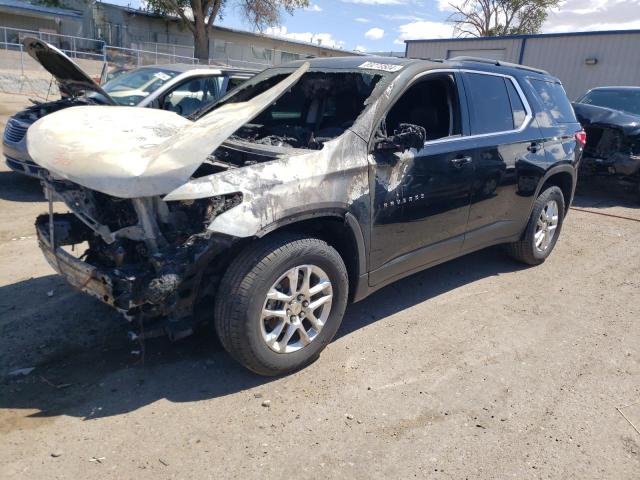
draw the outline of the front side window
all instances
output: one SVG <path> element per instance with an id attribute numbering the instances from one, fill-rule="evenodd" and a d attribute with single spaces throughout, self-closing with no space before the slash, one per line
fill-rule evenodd
<path id="1" fill-rule="evenodd" d="M 504 76 L 470 73 L 465 73 L 465 86 L 470 104 L 471 134 L 475 135 L 510 131 L 514 129 L 514 113 Z"/>
<path id="2" fill-rule="evenodd" d="M 640 115 L 640 90 L 622 90 L 605 89 L 601 90 L 592 90 L 579 100 L 579 103 L 594 105 L 621 111 L 637 115 Z"/>
<path id="3" fill-rule="evenodd" d="M 461 134 L 461 128 L 459 104 L 455 79 L 452 74 L 432 74 L 407 89 L 389 111 L 386 117 L 385 124 L 386 133 L 389 137 L 399 132 L 402 125 L 415 125 L 424 128 L 426 135 L 425 140 L 430 141 Z"/>
<path id="4" fill-rule="evenodd" d="M 162 109 L 173 111 L 183 116 L 188 116 L 198 110 L 215 101 L 219 98 L 223 77 L 220 76 L 216 77 L 204 77 L 191 79 L 181 84 L 165 96 L 162 105 Z"/>

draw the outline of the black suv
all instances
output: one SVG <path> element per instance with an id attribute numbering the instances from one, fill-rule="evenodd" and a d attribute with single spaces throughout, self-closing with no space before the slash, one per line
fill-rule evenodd
<path id="1" fill-rule="evenodd" d="M 505 244 L 512 257 L 531 265 L 541 264 L 553 250 L 573 196 L 585 136 L 559 81 L 545 72 L 502 62 L 464 58 L 439 61 L 368 57 L 347 57 L 296 62 L 263 71 L 191 121 L 165 111 L 119 107 L 80 107 L 49 114 L 28 129 L 28 152 L 41 167 L 49 199 L 63 199 L 72 213 L 40 215 L 36 223 L 40 245 L 51 265 L 74 285 L 118 309 L 130 320 L 144 322 L 146 336 L 164 332 L 176 339 L 191 332 L 197 322 L 211 319 L 225 349 L 249 369 L 268 376 L 298 369 L 315 359 L 338 330 L 348 301 L 358 301 L 391 282 L 437 264 L 492 245 Z M 72 254 L 67 245 L 89 245 L 82 255 Z"/>

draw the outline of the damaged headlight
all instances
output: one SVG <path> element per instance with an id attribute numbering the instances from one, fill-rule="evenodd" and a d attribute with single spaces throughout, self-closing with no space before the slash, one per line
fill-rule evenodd
<path id="1" fill-rule="evenodd" d="M 175 241 L 201 232 L 207 228 L 217 216 L 242 203 L 243 198 L 242 193 L 238 192 L 229 194 L 207 198 L 191 200 L 168 201 L 164 202 L 167 207 L 168 212 L 160 216 L 160 227 L 163 233 L 167 238 Z"/>

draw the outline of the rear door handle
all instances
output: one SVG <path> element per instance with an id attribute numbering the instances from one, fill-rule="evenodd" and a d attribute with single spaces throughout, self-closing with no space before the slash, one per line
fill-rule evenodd
<path id="1" fill-rule="evenodd" d="M 450 163 L 456 168 L 461 168 L 465 165 L 472 162 L 472 158 L 469 156 L 459 156 L 452 159 L 450 159 Z"/>

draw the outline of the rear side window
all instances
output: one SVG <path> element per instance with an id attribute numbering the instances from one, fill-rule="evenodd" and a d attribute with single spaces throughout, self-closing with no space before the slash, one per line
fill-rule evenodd
<path id="1" fill-rule="evenodd" d="M 471 117 L 472 121 L 471 134 L 482 134 L 509 131 L 514 129 L 514 116 L 505 78 L 500 76 L 470 73 L 466 73 L 465 78 L 465 86 L 471 105 Z"/>
<path id="2" fill-rule="evenodd" d="M 556 123 L 573 123 L 577 122 L 573 109 L 561 84 L 556 82 L 534 79 L 529 80 L 542 101 L 543 105 L 552 116 Z"/>
<path id="3" fill-rule="evenodd" d="M 526 110 L 521 98 L 518 93 L 512 81 L 507 79 L 504 80 L 506 84 L 510 102 L 513 115 L 513 125 L 515 129 L 517 129 L 522 126 L 526 118 Z"/>

